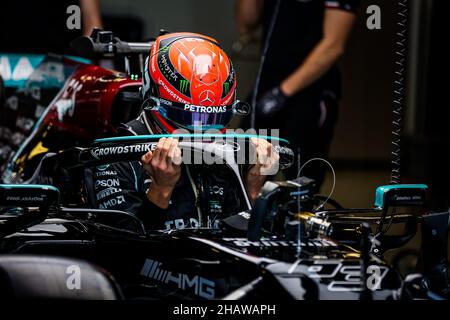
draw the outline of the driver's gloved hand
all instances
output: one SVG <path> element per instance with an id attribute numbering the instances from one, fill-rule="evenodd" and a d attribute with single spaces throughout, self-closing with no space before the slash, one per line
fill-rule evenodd
<path id="1" fill-rule="evenodd" d="M 275 87 L 268 91 L 261 97 L 257 103 L 256 108 L 258 114 L 264 117 L 268 117 L 276 113 L 282 109 L 288 97 L 283 93 L 280 87 Z"/>

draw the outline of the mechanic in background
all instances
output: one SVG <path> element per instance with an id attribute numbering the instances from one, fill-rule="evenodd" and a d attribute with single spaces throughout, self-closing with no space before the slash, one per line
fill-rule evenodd
<path id="1" fill-rule="evenodd" d="M 338 101 L 341 94 L 339 73 L 335 64 L 344 51 L 345 45 L 356 17 L 355 13 L 359 0 L 336 0 L 332 1 L 316 0 L 280 0 L 280 3 L 263 68 L 256 107 L 255 128 L 280 129 L 280 136 L 289 140 L 294 148 L 299 148 L 301 156 L 301 164 L 312 158 L 327 158 L 338 113 Z M 278 1 L 250 0 L 238 0 L 236 8 L 236 21 L 238 31 L 242 37 L 246 37 L 257 29 L 259 25 L 263 24 L 263 39 L 267 39 L 269 26 L 273 17 Z M 322 163 L 314 162 L 307 165 L 301 174 L 316 180 L 318 187 L 322 183 L 326 168 Z M 297 177 L 298 165 L 294 165 L 285 173 L 289 179 Z"/>

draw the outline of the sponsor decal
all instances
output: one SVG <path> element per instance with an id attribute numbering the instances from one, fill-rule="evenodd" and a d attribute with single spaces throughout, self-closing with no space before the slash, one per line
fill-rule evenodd
<path id="1" fill-rule="evenodd" d="M 147 258 L 140 273 L 141 275 L 176 288 L 183 290 L 193 290 L 194 294 L 202 298 L 209 299 L 213 299 L 215 296 L 215 283 L 209 279 L 198 276 L 189 276 L 188 274 L 166 270 L 161 267 L 162 263 L 158 261 Z"/>
<path id="2" fill-rule="evenodd" d="M 177 101 L 178 101 L 182 103 L 188 103 L 188 102 L 180 97 L 175 93 L 160 79 L 158 79 L 158 84 L 163 87 L 163 89 L 167 91 L 167 92 L 171 97 Z"/>
<path id="3" fill-rule="evenodd" d="M 59 99 L 55 104 L 59 121 L 63 121 L 65 116 L 67 115 L 72 118 L 74 112 L 75 106 L 75 101 L 71 99 Z"/>
<path id="4" fill-rule="evenodd" d="M 210 214 L 221 214 L 223 211 L 222 205 L 221 205 L 220 201 L 216 200 L 210 200 L 209 203 L 209 210 Z M 209 220 L 209 216 L 208 218 L 208 223 L 207 223 L 209 228 L 217 229 L 218 227 L 218 221 L 217 219 Z"/>
<path id="5" fill-rule="evenodd" d="M 223 85 L 223 96 L 225 96 L 229 93 L 230 87 L 230 86 L 229 82 L 225 82 Z"/>
<path id="6" fill-rule="evenodd" d="M 171 78 L 172 79 L 175 81 L 178 81 L 178 76 L 171 65 L 168 60 L 168 56 L 164 53 L 168 50 L 166 50 L 160 53 L 160 60 L 158 60 L 159 64 L 159 67 L 161 71 L 166 78 L 167 79 Z"/>
<path id="7" fill-rule="evenodd" d="M 274 148 L 275 151 L 280 154 L 286 154 L 290 156 L 294 156 L 294 152 L 289 148 L 280 146 L 281 145 L 275 145 Z"/>
<path id="8" fill-rule="evenodd" d="M 42 197 L 36 196 L 7 196 L 6 199 L 8 201 L 18 201 L 23 202 L 21 201 L 27 202 L 31 201 L 36 202 L 44 202 L 45 200 L 45 198 L 41 196 Z"/>
<path id="9" fill-rule="evenodd" d="M 197 219 L 193 218 L 187 219 L 183 219 L 179 218 L 181 219 L 168 220 L 165 222 L 165 226 L 167 230 L 174 229 L 194 228 L 198 228 L 199 227 L 199 223 Z"/>
<path id="10" fill-rule="evenodd" d="M 399 201 L 408 201 L 417 200 L 421 200 L 424 198 L 421 196 L 403 196 L 395 195 L 394 198 L 394 200 Z"/>
<path id="11" fill-rule="evenodd" d="M 220 141 L 214 141 L 213 143 L 219 150 L 224 151 L 231 151 L 236 152 L 240 150 L 240 148 L 241 148 L 239 143 L 230 141 L 222 141 L 218 140 Z"/>
<path id="12" fill-rule="evenodd" d="M 204 90 L 206 91 L 201 92 L 199 96 L 200 104 L 202 106 L 212 106 L 214 103 L 215 99 L 215 95 L 212 91 L 208 90 Z"/>
<path id="13" fill-rule="evenodd" d="M 105 164 L 107 165 L 103 165 L 96 167 L 97 170 L 102 171 L 106 170 L 109 166 L 109 164 Z"/>
<path id="14" fill-rule="evenodd" d="M 99 187 L 116 187 L 120 186 L 120 182 L 119 179 L 115 178 L 116 179 L 111 179 L 99 180 L 95 181 L 95 187 L 96 191 Z"/>
<path id="15" fill-rule="evenodd" d="M 110 176 L 115 176 L 117 175 L 117 171 L 113 170 L 109 170 L 101 171 L 101 169 L 97 169 L 100 170 L 100 171 L 95 172 L 95 177 Z"/>
<path id="16" fill-rule="evenodd" d="M 229 76 L 228 74 L 228 76 L 224 83 L 223 82 L 222 98 L 226 97 L 230 92 L 232 89 L 235 83 L 235 73 L 233 65 L 230 60 Z M 229 101 L 233 95 L 229 95 L 231 96 L 227 99 Z"/>
<path id="17" fill-rule="evenodd" d="M 141 144 L 121 146 L 102 147 L 98 147 L 91 150 L 91 154 L 94 158 L 99 159 L 100 157 L 112 155 L 116 155 L 132 153 L 138 153 L 142 152 L 145 153 L 151 150 L 152 151 L 156 149 L 157 143 L 150 143 L 146 144 Z"/>
<path id="18" fill-rule="evenodd" d="M 122 192 L 122 190 L 121 188 L 109 187 L 108 189 L 102 190 L 96 194 L 97 201 L 102 199 L 118 193 Z"/>
<path id="19" fill-rule="evenodd" d="M 298 241 L 290 241 L 280 240 L 264 239 L 264 238 L 258 241 L 250 241 L 245 238 L 224 238 L 223 240 L 231 243 L 236 246 L 241 247 L 298 247 Z M 330 240 L 322 239 L 311 239 L 313 240 L 301 241 L 300 244 L 301 247 L 337 247 L 336 243 Z"/>
<path id="20" fill-rule="evenodd" d="M 65 117 L 73 117 L 75 109 L 76 101 L 76 94 L 82 89 L 83 85 L 82 83 L 75 79 L 71 79 L 67 85 L 67 87 L 64 93 L 64 98 L 62 98 L 55 103 L 56 108 L 59 121 L 63 121 Z"/>
<path id="21" fill-rule="evenodd" d="M 186 80 L 180 80 L 179 89 L 180 87 L 180 92 L 184 94 L 188 92 L 189 82 Z"/>
<path id="22" fill-rule="evenodd" d="M 165 222 L 165 226 L 166 230 L 191 228 L 195 229 L 200 227 L 200 222 L 195 218 L 183 219 L 179 218 L 181 219 L 168 220 Z M 222 207 L 219 202 L 210 201 L 210 213 L 213 214 L 215 213 L 218 214 L 222 213 Z M 220 220 L 215 218 L 211 220 L 208 216 L 207 228 L 219 229 Z"/>
<path id="23" fill-rule="evenodd" d="M 156 72 L 156 67 L 155 63 L 157 60 L 157 55 L 155 54 L 153 54 L 151 59 L 151 63 L 150 64 L 151 70 L 153 73 Z"/>
<path id="24" fill-rule="evenodd" d="M 99 206 L 100 209 L 107 209 L 121 204 L 125 202 L 125 199 L 123 195 L 121 195 L 109 200 L 102 203 Z"/>
<path id="25" fill-rule="evenodd" d="M 207 106 L 209 107 L 203 106 L 198 106 L 187 104 L 185 104 L 184 109 L 184 110 L 192 112 L 205 113 L 222 113 L 226 112 L 226 106 Z"/>
<path id="26" fill-rule="evenodd" d="M 314 261 L 312 265 L 305 266 L 301 264 L 296 268 L 306 267 L 306 272 L 309 278 L 324 280 L 330 279 L 330 281 L 327 286 L 327 290 L 335 292 L 357 292 L 362 290 L 361 267 L 359 264 L 353 265 L 344 264 L 339 260 L 325 261 Z M 381 287 L 381 282 L 387 274 L 389 270 L 387 266 L 371 265 L 367 268 L 366 273 L 370 275 L 367 280 L 366 286 L 372 290 L 379 290 Z M 303 273 L 305 270 L 298 270 Z"/>
<path id="27" fill-rule="evenodd" d="M 224 188 L 222 187 L 220 187 L 216 185 L 214 186 L 210 186 L 209 191 L 210 189 L 210 194 L 213 195 L 211 194 L 216 194 L 223 195 L 224 193 Z"/>

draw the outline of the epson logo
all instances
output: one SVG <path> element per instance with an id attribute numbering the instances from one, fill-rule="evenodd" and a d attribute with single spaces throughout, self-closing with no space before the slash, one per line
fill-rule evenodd
<path id="1" fill-rule="evenodd" d="M 38 202 L 43 202 L 45 201 L 44 197 L 34 196 L 35 197 L 27 196 L 22 197 L 20 196 L 7 196 L 6 199 L 8 201 L 16 201 L 23 202 L 27 201 Z"/>
<path id="2" fill-rule="evenodd" d="M 207 299 L 213 299 L 215 296 L 215 283 L 212 281 L 202 277 L 197 276 L 190 277 L 189 275 L 182 273 L 173 272 L 160 268 L 162 263 L 151 259 L 146 259 L 146 260 L 140 274 L 144 276 L 169 285 L 171 284 L 182 290 L 193 289 L 195 294 L 200 297 Z"/>
<path id="3" fill-rule="evenodd" d="M 156 149 L 157 143 L 149 143 L 147 144 L 132 145 L 120 146 L 116 146 L 97 148 L 92 149 L 91 152 L 92 156 L 98 159 L 103 156 L 116 155 L 132 153 L 141 153 L 139 152 L 145 153 L 150 150 L 152 151 Z"/>

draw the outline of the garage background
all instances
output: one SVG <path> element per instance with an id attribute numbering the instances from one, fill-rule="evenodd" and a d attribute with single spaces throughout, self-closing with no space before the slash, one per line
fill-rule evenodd
<path id="1" fill-rule="evenodd" d="M 349 207 L 364 207 L 373 204 L 375 187 L 389 182 L 390 168 L 391 113 L 393 102 L 393 91 L 394 45 L 396 1 L 380 0 L 363 0 L 358 15 L 358 20 L 351 35 L 346 52 L 340 63 L 343 76 L 343 98 L 341 102 L 340 115 L 330 157 L 337 173 L 337 182 L 334 197 Z M 449 0 L 409 0 L 408 60 L 407 91 L 403 153 L 403 182 L 425 182 L 431 186 L 431 207 L 435 210 L 448 210 L 450 197 L 449 146 L 449 109 L 446 97 L 446 81 L 441 80 L 440 73 L 450 64 L 442 49 L 448 28 L 444 15 L 448 12 Z M 238 76 L 238 95 L 242 100 L 247 97 L 253 86 L 258 65 L 260 44 L 258 40 L 248 46 L 239 55 L 230 50 L 237 37 L 234 21 L 234 0 L 167 0 L 161 1 L 151 0 L 100 0 L 103 19 L 105 29 L 111 30 L 123 40 L 140 41 L 156 36 L 160 29 L 171 31 L 192 31 L 210 35 L 218 39 L 234 61 Z M 36 1 L 5 1 L 0 4 L 0 40 L 0 52 L 10 49 L 13 43 L 29 52 L 46 53 L 59 35 L 53 28 L 47 26 L 50 12 L 65 25 L 67 1 L 40 0 Z M 374 4 L 381 8 L 381 30 L 367 30 L 367 7 Z M 329 175 L 322 191 L 326 194 L 330 188 L 331 180 Z M 36 36 L 32 35 L 37 26 L 47 31 Z M 13 15 L 10 10 L 20 11 L 19 15 Z"/>
<path id="2" fill-rule="evenodd" d="M 390 175 L 390 161 L 391 114 L 393 95 L 394 42 L 396 1 L 363 0 L 359 11 L 357 23 L 350 38 L 347 50 L 340 63 L 343 76 L 344 91 L 339 120 L 330 156 L 337 173 L 335 196 L 347 206 L 366 206 L 372 203 L 376 186 L 388 183 Z M 432 207 L 436 210 L 448 209 L 450 196 L 449 149 L 449 109 L 446 101 L 444 84 L 438 80 L 438 73 L 448 63 L 439 47 L 442 40 L 441 36 L 448 28 L 445 23 L 444 13 L 448 11 L 448 0 L 409 0 L 409 7 L 407 104 L 405 118 L 403 173 L 405 182 L 424 182 L 429 184 L 432 190 Z M 171 31 L 190 31 L 208 34 L 218 39 L 231 55 L 237 68 L 239 97 L 246 99 L 252 87 L 259 61 L 259 42 L 252 43 L 238 55 L 231 53 L 232 44 L 237 38 L 234 22 L 234 1 L 182 0 L 151 1 L 137 0 L 125 2 L 118 0 L 101 0 L 105 27 L 122 34 L 123 39 L 133 37 L 137 40 L 156 35 L 161 28 Z M 367 6 L 377 4 L 381 9 L 381 30 L 368 30 L 366 26 Z M 321 190 L 325 193 L 330 189 L 330 175 Z"/>

